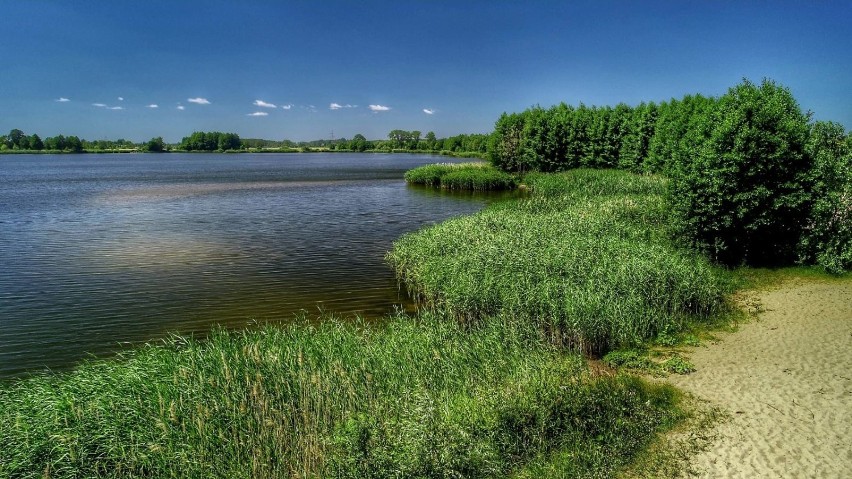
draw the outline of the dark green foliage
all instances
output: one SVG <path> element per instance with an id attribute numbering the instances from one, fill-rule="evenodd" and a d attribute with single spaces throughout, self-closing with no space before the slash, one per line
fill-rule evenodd
<path id="1" fill-rule="evenodd" d="M 759 86 L 745 80 L 720 98 L 689 95 L 656 105 L 596 107 L 558 105 L 546 110 L 537 106 L 520 113 L 500 115 L 489 143 L 489 158 L 494 165 L 509 172 L 554 172 L 580 167 L 601 168 L 615 167 L 635 172 L 661 173 L 673 178 L 668 196 L 673 213 L 673 231 L 678 240 L 710 255 L 713 260 L 729 265 L 785 265 L 797 260 L 818 264 L 835 273 L 848 269 L 852 263 L 852 235 L 849 231 L 852 188 L 848 164 L 848 141 L 839 126 L 811 125 L 788 90 L 766 79 Z"/>
<path id="2" fill-rule="evenodd" d="M 852 137 L 847 136 L 842 126 L 836 123 L 818 122 L 813 125 L 806 149 L 813 163 L 809 176 L 812 190 L 812 203 L 808 220 L 800 245 L 800 259 L 807 264 L 818 264 L 831 273 L 841 273 L 852 269 Z"/>
<path id="3" fill-rule="evenodd" d="M 514 188 L 516 183 L 514 176 L 501 171 L 486 163 L 466 163 L 452 164 L 447 163 L 443 164 L 431 164 L 415 168 L 405 173 L 405 179 L 408 183 L 436 187 L 453 190 L 463 190 L 486 191 L 506 190 Z"/>
<path id="4" fill-rule="evenodd" d="M 165 145 L 164 140 L 160 137 L 156 137 L 148 141 L 143 147 L 143 151 L 152 152 L 165 152 Z"/>
<path id="5" fill-rule="evenodd" d="M 236 150 L 241 148 L 240 137 L 235 133 L 209 132 L 194 132 L 188 137 L 184 137 L 180 143 L 179 148 L 187 151 L 221 151 Z"/>
<path id="6" fill-rule="evenodd" d="M 530 165 L 524 163 L 522 155 L 522 145 L 524 125 L 524 114 L 509 114 L 503 113 L 496 123 L 495 128 L 489 139 L 489 158 L 493 165 L 507 172 L 524 172 L 530 170 Z"/>
<path id="7" fill-rule="evenodd" d="M 657 109 L 657 116 L 653 129 L 653 133 L 648 142 L 647 156 L 641 166 L 642 171 L 669 174 L 671 165 L 677 161 L 689 161 L 694 152 L 695 146 L 695 139 L 690 133 L 701 130 L 708 126 L 708 115 L 717 107 L 718 99 L 705 97 L 701 95 L 688 95 L 680 100 L 673 99 L 660 105 Z"/>
<path id="8" fill-rule="evenodd" d="M 317 322 L 239 332 L 216 332 L 206 341 L 175 337 L 161 346 L 148 346 L 117 359 L 89 363 L 70 373 L 41 376 L 0 386 L 0 477 L 202 477 L 219 478 L 344 477 L 503 477 L 539 454 L 566 449 L 577 457 L 567 465 L 585 475 L 611 473 L 672 419 L 675 400 L 671 387 L 653 386 L 628 377 L 598 377 L 587 371 L 581 358 L 559 352 L 541 342 L 534 330 L 519 322 L 486 321 L 474 328 L 440 318 L 399 316 L 382 325 L 342 322 L 327 318 Z"/>
<path id="9" fill-rule="evenodd" d="M 679 147 L 686 151 L 674 154 L 669 172 L 671 179 L 669 197 L 676 234 L 684 241 L 709 254 L 712 258 L 725 264 L 777 265 L 788 264 L 795 259 L 798 240 L 807 216 L 808 196 L 807 174 L 810 169 L 810 161 L 804 150 L 809 130 L 808 119 L 787 89 L 765 79 L 759 86 L 745 80 L 719 99 L 718 104 L 698 122 L 689 128 Z"/>

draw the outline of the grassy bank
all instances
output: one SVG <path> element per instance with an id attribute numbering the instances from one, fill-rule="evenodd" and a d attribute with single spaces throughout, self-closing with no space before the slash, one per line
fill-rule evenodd
<path id="1" fill-rule="evenodd" d="M 442 163 L 425 165 L 405 172 L 405 180 L 410 184 L 415 184 L 453 190 L 470 190 L 474 191 L 501 190 L 513 189 L 516 185 L 516 178 L 512 175 L 501 171 L 487 163 L 461 163 L 457 164 Z"/>
<path id="2" fill-rule="evenodd" d="M 726 274 L 704 259 L 673 244 L 667 234 L 668 215 L 663 199 L 665 179 L 604 170 L 578 170 L 558 175 L 529 175 L 526 180 L 533 194 L 527 199 L 496 204 L 477 214 L 455 219 L 406 236 L 396 242 L 388 257 L 401 279 L 427 309 L 444 312 L 454 317 L 469 320 L 498 316 L 533 322 L 556 343 L 584 351 L 604 351 L 613 347 L 637 344 L 660 333 L 680 330 L 689 321 L 699 321 L 719 312 L 731 287 Z"/>
<path id="3" fill-rule="evenodd" d="M 611 474 L 644 445 L 657 429 L 672 422 L 675 396 L 670 388 L 646 384 L 634 378 L 590 372 L 582 359 L 547 346 L 525 322 L 485 321 L 474 328 L 427 315 L 420 318 L 396 317 L 383 326 L 367 326 L 330 320 L 316 326 L 300 325 L 240 332 L 216 332 L 207 342 L 175 337 L 165 345 L 145 347 L 119 359 L 89 363 L 70 373 L 36 377 L 0 387 L 0 477 L 505 477 L 536 464 L 546 464 L 554 453 L 576 477 L 601 477 Z"/>
<path id="4" fill-rule="evenodd" d="M 494 204 L 477 215 L 452 220 L 401 238 L 387 257 L 425 307 L 418 317 L 399 315 L 382 324 L 345 323 L 333 319 L 237 332 L 217 331 L 206 341 L 176 337 L 161 345 L 144 347 L 115 359 L 91 362 L 68 373 L 40 376 L 0 385 L 0 477 L 612 477 L 656 435 L 680 419 L 676 391 L 591 364 L 569 350 L 600 351 L 671 332 L 720 311 L 730 284 L 727 275 L 668 241 L 663 179 L 610 171 L 577 171 L 560 175 L 533 175 L 525 178 L 532 193 L 523 199 Z"/>

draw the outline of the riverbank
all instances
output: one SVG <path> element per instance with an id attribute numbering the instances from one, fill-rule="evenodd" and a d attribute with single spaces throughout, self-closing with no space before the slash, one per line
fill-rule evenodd
<path id="1" fill-rule="evenodd" d="M 743 325 L 735 333 L 720 333 L 718 343 L 692 349 L 689 356 L 698 370 L 690 375 L 669 377 L 669 383 L 727 412 L 730 418 L 722 422 L 710 434 L 718 437 L 710 446 L 691 461 L 692 469 L 702 478 L 732 477 L 759 478 L 852 477 L 852 346 L 852 278 L 839 279 L 791 277 L 779 284 L 753 294 L 760 311 L 755 320 Z"/>

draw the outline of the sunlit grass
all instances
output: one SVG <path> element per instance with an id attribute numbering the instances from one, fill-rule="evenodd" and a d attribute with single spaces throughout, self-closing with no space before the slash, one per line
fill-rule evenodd
<path id="1" fill-rule="evenodd" d="M 711 316 L 721 308 L 730 286 L 727 276 L 703 258 L 674 245 L 667 236 L 667 212 L 662 195 L 665 180 L 655 177 L 642 177 L 618 171 L 579 170 L 564 174 L 528 176 L 525 180 L 533 194 L 527 199 L 498 203 L 473 216 L 457 218 L 398 239 L 387 258 L 409 290 L 415 293 L 423 306 L 467 321 L 495 315 L 534 322 L 556 342 L 584 351 L 602 351 L 617 346 L 637 344 L 663 330 L 678 331 L 690 320 Z"/>
<path id="2" fill-rule="evenodd" d="M 449 163 L 431 164 L 415 168 L 405 173 L 405 179 L 408 183 L 454 190 L 465 190 L 482 191 L 505 190 L 514 188 L 516 184 L 515 177 L 496 168 L 487 163 L 481 162 L 477 163 L 461 163 L 453 164 Z"/>
<path id="3" fill-rule="evenodd" d="M 418 319 L 400 316 L 379 327 L 330 319 L 314 326 L 303 324 L 241 332 L 215 332 L 207 342 L 176 337 L 163 345 L 145 347 L 118 359 L 93 362 L 68 373 L 35 377 L 0 387 L 0 477 L 485 477 L 504 476 L 532 459 L 560 449 L 576 456 L 573 467 L 594 478 L 616 469 L 649 440 L 655 430 L 671 421 L 675 396 L 670 388 L 648 385 L 634 378 L 590 373 L 581 358 L 548 347 L 527 324 L 486 321 L 473 328 L 428 315 Z"/>

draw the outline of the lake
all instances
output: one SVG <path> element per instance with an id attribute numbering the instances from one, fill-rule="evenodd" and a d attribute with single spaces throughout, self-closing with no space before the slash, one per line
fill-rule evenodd
<path id="1" fill-rule="evenodd" d="M 67 370 L 84 357 L 107 355 L 130 345 L 161 338 L 172 332 L 203 334 L 217 324 L 231 328 L 272 321 L 289 321 L 302 310 L 312 317 L 323 311 L 345 316 L 358 315 L 375 318 L 411 305 L 383 258 L 394 240 L 403 234 L 451 217 L 476 211 L 498 196 L 450 193 L 405 185 L 403 172 L 421 164 L 451 161 L 444 157 L 396 154 L 172 154 L 74 155 L 0 155 L 0 377 L 7 378 L 46 369 Z"/>

